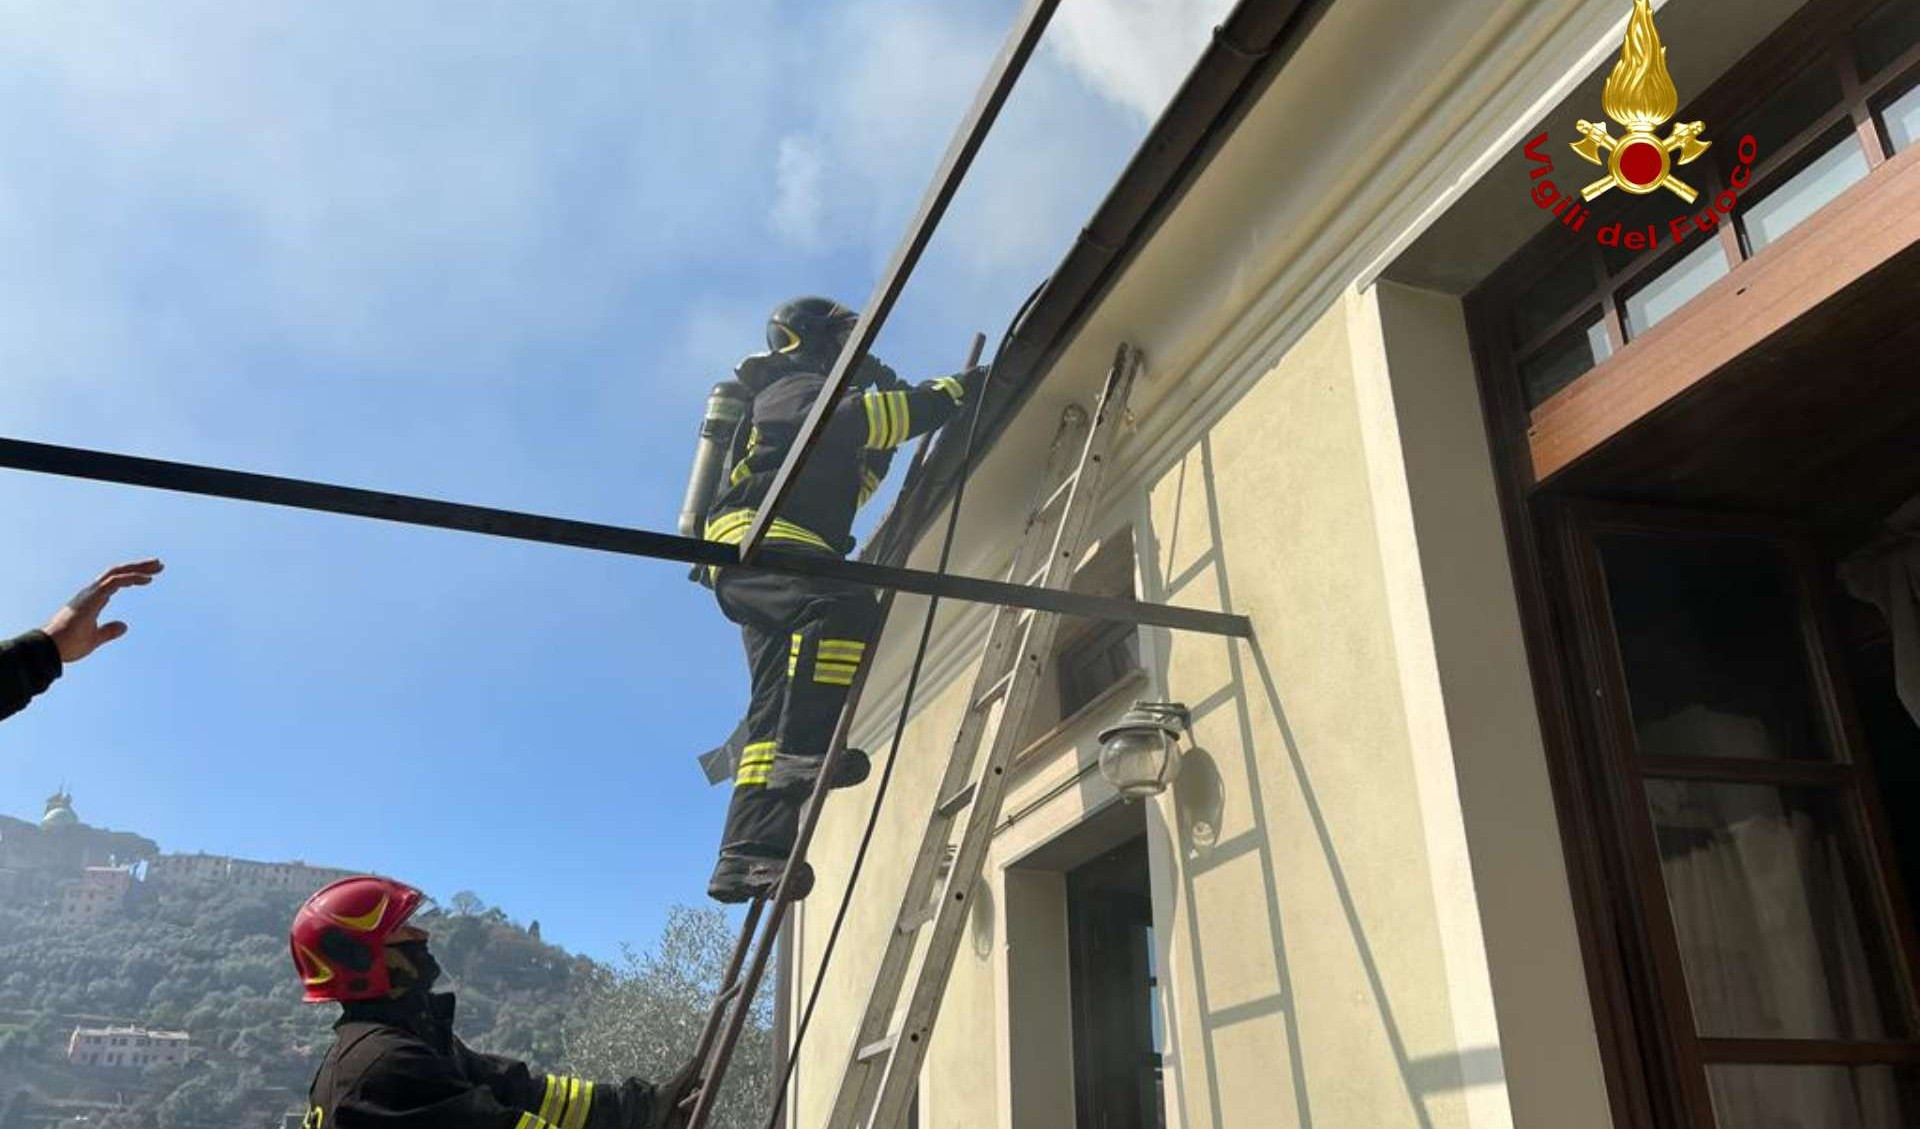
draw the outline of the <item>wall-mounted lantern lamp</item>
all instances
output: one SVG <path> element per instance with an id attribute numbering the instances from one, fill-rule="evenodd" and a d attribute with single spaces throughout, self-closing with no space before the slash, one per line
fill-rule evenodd
<path id="1" fill-rule="evenodd" d="M 1190 712 L 1182 703 L 1137 701 L 1118 722 L 1099 733 L 1101 744 L 1099 767 L 1102 774 L 1127 800 L 1140 799 L 1162 793 L 1177 776 L 1180 766 L 1179 743 L 1182 733 L 1190 728 Z"/>

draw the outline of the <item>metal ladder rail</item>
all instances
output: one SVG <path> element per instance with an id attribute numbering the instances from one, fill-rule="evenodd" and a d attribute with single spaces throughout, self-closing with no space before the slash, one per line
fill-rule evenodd
<path id="1" fill-rule="evenodd" d="M 795 845 L 773 893 L 752 900 L 725 973 L 692 1058 L 700 1063 L 701 1088 L 690 1109 L 686 1129 L 705 1129 L 717 1106 L 730 1062 L 791 904 L 786 891 L 796 863 L 804 862 L 822 804 L 845 747 L 851 723 L 857 713 L 873 663 L 869 660 L 859 665 L 832 734 L 820 776 L 804 808 Z M 897 591 L 888 588 L 880 594 L 873 641 L 877 644 L 890 617 Z M 913 483 L 924 466 L 934 437 L 931 432 L 921 437 L 906 474 L 906 482 Z M 963 371 L 972 370 L 979 362 L 986 342 L 983 334 L 974 334 Z M 900 504 L 897 497 L 886 517 Z"/>
<path id="2" fill-rule="evenodd" d="M 986 651 L 921 843 L 826 1129 L 896 1129 L 911 1100 L 1001 810 L 1009 766 L 1040 686 L 1039 668 L 1051 650 L 1059 616 L 997 608 Z M 1043 479 L 1042 501 L 1030 517 L 1011 574 L 1017 577 L 1038 570 L 1043 587 L 1067 588 L 1090 522 L 1105 465 L 1139 362 L 1139 354 L 1123 343 L 1110 370 L 1077 464 L 1064 480 Z M 923 927 L 933 925 L 899 1028 L 892 1026 Z M 933 891 L 957 815 L 968 812 L 958 848 L 936 902 Z M 978 754 L 998 705 L 997 725 L 984 760 Z"/>

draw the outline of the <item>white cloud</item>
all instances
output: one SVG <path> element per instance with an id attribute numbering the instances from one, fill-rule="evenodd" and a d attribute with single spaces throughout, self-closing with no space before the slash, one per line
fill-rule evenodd
<path id="1" fill-rule="evenodd" d="M 824 243 L 824 161 L 814 144 L 804 137 L 790 134 L 780 140 L 776 161 L 776 194 L 769 218 L 773 230 L 792 245 L 805 249 L 816 249 Z"/>
<path id="2" fill-rule="evenodd" d="M 769 163 L 785 211 L 776 211 L 776 231 L 803 230 L 815 251 L 858 250 L 877 271 L 915 210 L 1005 34 L 1004 11 L 915 0 L 857 0 L 826 13 L 818 52 L 801 68 L 821 81 L 795 90 L 796 106 L 810 121 L 803 140 Z M 910 289 L 967 294 L 1024 292 L 1066 247 L 1138 139 L 1139 128 L 1051 54 L 1042 54 L 1027 68 L 979 154 Z M 804 226 L 779 222 L 805 215 Z"/>
<path id="3" fill-rule="evenodd" d="M 1046 42 L 1049 49 L 1097 91 L 1145 119 L 1157 117 L 1199 57 L 1215 27 L 1231 9 L 1233 0 L 1079 0 L 1061 5 L 1050 25 Z"/>

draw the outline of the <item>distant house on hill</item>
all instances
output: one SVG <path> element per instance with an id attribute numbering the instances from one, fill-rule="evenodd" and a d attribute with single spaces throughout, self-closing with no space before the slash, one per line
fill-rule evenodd
<path id="1" fill-rule="evenodd" d="M 119 911 L 125 904 L 134 884 L 134 876 L 131 867 L 88 867 L 83 873 L 79 882 L 66 884 L 61 890 L 59 915 L 63 922 L 74 923 L 98 921 Z"/>
<path id="2" fill-rule="evenodd" d="M 201 853 L 161 855 L 149 865 L 147 878 L 165 884 L 208 884 L 245 889 L 309 893 L 333 881 L 353 875 L 353 871 L 310 865 L 300 860 L 285 862 L 263 862 Z"/>
<path id="3" fill-rule="evenodd" d="M 187 1062 L 192 1044 L 187 1032 L 152 1030 L 134 1027 L 81 1028 L 75 1029 L 70 1037 L 67 1059 L 71 1065 L 132 1069 L 139 1069 L 154 1065 L 181 1065 Z"/>

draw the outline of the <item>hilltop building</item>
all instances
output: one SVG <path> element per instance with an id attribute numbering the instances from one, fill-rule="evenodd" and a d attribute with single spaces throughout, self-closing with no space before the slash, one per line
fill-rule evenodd
<path id="1" fill-rule="evenodd" d="M 88 867 L 141 866 L 160 854 L 156 842 L 133 833 L 94 828 L 83 822 L 74 809 L 73 796 L 62 787 L 46 799 L 42 818 L 36 823 L 0 815 L 0 870 L 27 873 L 55 873 L 76 876 Z"/>
<path id="2" fill-rule="evenodd" d="M 136 881 L 130 867 L 89 867 L 83 873 L 79 881 L 67 883 L 60 887 L 59 917 L 65 923 L 93 922 L 115 915 L 124 907 Z"/>
<path id="3" fill-rule="evenodd" d="M 310 865 L 300 860 L 285 862 L 263 862 L 203 853 L 177 855 L 165 854 L 155 859 L 148 868 L 147 879 L 162 884 L 210 884 L 246 889 L 298 893 L 309 893 L 333 881 L 353 875 L 354 871 Z"/>
<path id="4" fill-rule="evenodd" d="M 46 799 L 42 816 L 36 823 L 0 815 L 0 894 L 17 904 L 40 905 L 67 924 L 98 921 L 118 913 L 146 882 L 162 885 L 199 884 L 254 891 L 304 894 L 355 872 L 307 864 L 303 861 L 271 862 L 202 853 L 163 854 L 155 841 L 136 834 L 90 827 L 76 812 L 73 795 L 62 786 Z"/>
<path id="5" fill-rule="evenodd" d="M 76 1028 L 70 1037 L 66 1060 L 73 1065 L 136 1070 L 155 1065 L 183 1065 L 188 1061 L 191 1045 L 189 1033 L 179 1031 L 162 1031 L 133 1027 L 108 1027 L 104 1028 Z"/>

